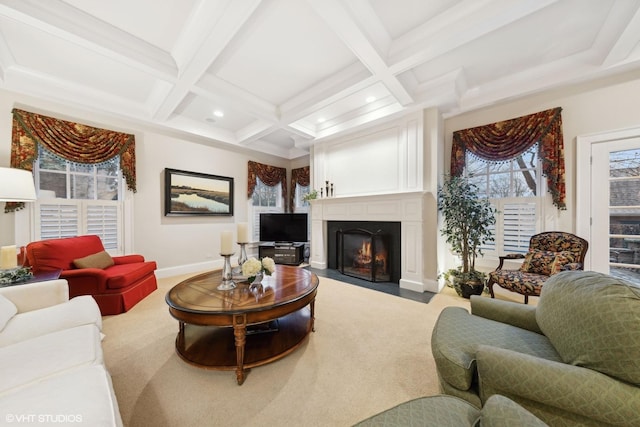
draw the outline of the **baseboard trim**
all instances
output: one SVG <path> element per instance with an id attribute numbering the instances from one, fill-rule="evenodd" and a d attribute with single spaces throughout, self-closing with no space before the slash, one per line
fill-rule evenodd
<path id="1" fill-rule="evenodd" d="M 164 278 L 176 276 L 185 274 L 194 273 L 210 270 L 219 269 L 223 268 L 223 259 L 208 261 L 204 262 L 184 265 L 173 267 L 164 268 L 156 270 L 156 278 Z"/>

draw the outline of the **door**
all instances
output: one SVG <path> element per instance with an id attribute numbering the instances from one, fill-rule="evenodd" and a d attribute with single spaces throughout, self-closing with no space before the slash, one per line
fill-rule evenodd
<path id="1" fill-rule="evenodd" d="M 590 232 L 591 270 L 597 271 L 625 278 L 635 282 L 640 282 L 640 137 L 635 137 L 591 143 L 591 165 L 590 194 L 591 228 Z"/>

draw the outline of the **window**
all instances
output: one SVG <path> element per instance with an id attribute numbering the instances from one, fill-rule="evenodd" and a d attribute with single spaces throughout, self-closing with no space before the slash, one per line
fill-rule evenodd
<path id="1" fill-rule="evenodd" d="M 282 200 L 282 188 L 281 184 L 274 186 L 267 186 L 256 176 L 256 185 L 251 198 L 250 210 L 252 219 L 252 233 L 253 241 L 259 241 L 259 225 L 260 213 L 267 212 L 284 212 Z"/>
<path id="2" fill-rule="evenodd" d="M 298 183 L 295 187 L 294 200 L 294 207 L 296 212 L 308 212 L 310 206 L 309 202 L 304 200 L 304 198 L 310 191 L 310 186 L 302 186 Z"/>
<path id="3" fill-rule="evenodd" d="M 114 253 L 122 253 L 122 193 L 123 189 L 118 156 L 106 162 L 95 165 L 80 164 L 67 161 L 40 146 L 39 155 L 34 165 L 38 200 L 36 204 L 36 237 L 41 240 L 88 234 L 95 234 L 101 237 L 105 249 Z"/>
<path id="4" fill-rule="evenodd" d="M 540 160 L 538 156 L 538 147 L 536 143 L 528 150 L 512 160 L 500 162 L 486 161 L 467 153 L 465 173 L 478 187 L 498 211 L 494 233 L 495 240 L 483 247 L 483 254 L 497 256 L 517 252 L 527 252 L 530 237 L 538 232 L 541 215 L 542 204 L 543 184 Z"/>

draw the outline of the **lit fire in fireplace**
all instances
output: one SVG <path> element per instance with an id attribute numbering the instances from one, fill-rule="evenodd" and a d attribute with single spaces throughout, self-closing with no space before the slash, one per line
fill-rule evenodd
<path id="1" fill-rule="evenodd" d="M 371 252 L 371 239 L 364 239 L 354 258 L 353 265 L 356 268 L 372 269 L 372 261 L 373 257 Z M 375 262 L 374 264 L 378 271 L 383 274 L 387 273 L 387 251 L 378 251 L 375 255 Z"/>

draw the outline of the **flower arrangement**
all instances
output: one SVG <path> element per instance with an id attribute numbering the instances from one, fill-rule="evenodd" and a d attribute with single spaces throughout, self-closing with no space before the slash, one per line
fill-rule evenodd
<path id="1" fill-rule="evenodd" d="M 265 257 L 260 260 L 253 257 L 250 258 L 242 264 L 242 272 L 243 276 L 248 276 L 248 283 L 253 283 L 257 276 L 262 273 L 267 275 L 271 275 L 275 270 L 275 263 L 273 259 L 269 257 Z"/>
<path id="2" fill-rule="evenodd" d="M 317 190 L 312 190 L 312 191 L 308 193 L 303 196 L 303 200 L 307 202 L 311 200 L 315 200 L 317 197 Z"/>

